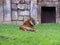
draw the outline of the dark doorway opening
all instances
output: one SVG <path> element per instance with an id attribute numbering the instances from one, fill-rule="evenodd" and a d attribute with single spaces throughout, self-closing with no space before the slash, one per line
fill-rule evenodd
<path id="1" fill-rule="evenodd" d="M 45 6 L 41 7 L 41 23 L 55 23 L 56 21 L 56 8 L 54 7 L 43 7 Z"/>

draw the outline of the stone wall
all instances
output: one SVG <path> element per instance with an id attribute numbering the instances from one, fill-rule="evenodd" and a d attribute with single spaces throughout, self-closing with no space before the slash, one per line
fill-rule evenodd
<path id="1" fill-rule="evenodd" d="M 60 7 L 60 3 L 59 0 L 24 0 L 26 1 L 22 0 L 3 0 L 5 1 L 1 0 L 0 1 L 0 24 L 21 24 L 25 21 L 31 16 L 32 17 L 37 21 L 35 22 L 41 23 L 41 7 L 44 6 L 48 6 L 48 7 L 52 6 L 56 7 L 56 23 L 60 23 L 60 9 L 59 11 Z"/>
<path id="2" fill-rule="evenodd" d="M 37 0 L 25 0 L 25 3 L 24 0 L 2 0 L 4 1 L 0 0 L 1 1 L 0 6 L 1 4 L 0 9 L 0 14 L 1 12 L 0 19 L 0 23 L 3 24 L 21 24 L 29 18 L 30 16 L 36 19 L 37 21 Z M 20 1 L 21 1 L 21 2 L 20 3 Z"/>
<path id="3" fill-rule="evenodd" d="M 38 9 L 37 7 L 38 13 L 37 12 L 39 23 L 41 23 L 41 8 L 42 6 L 51 7 L 56 7 L 56 23 L 60 23 L 60 5 L 59 7 L 60 3 L 59 0 L 39 0 L 38 3 L 38 7 L 37 5 Z"/>
<path id="4" fill-rule="evenodd" d="M 13 24 L 22 24 L 25 20 L 29 18 L 30 14 L 30 7 L 31 1 L 29 0 L 24 1 L 26 0 L 15 0 L 17 1 L 13 0 L 12 1 L 11 6 L 12 4 L 12 11 L 11 9 L 12 13 L 11 16 L 13 17 L 11 19 Z"/>
<path id="5" fill-rule="evenodd" d="M 17 1 L 13 0 L 12 1 L 12 23 L 15 24 L 21 24 L 25 21 L 31 16 L 32 17 L 37 21 L 37 0 L 25 0 L 25 3 L 24 0 L 15 0 Z M 21 2 L 20 3 L 20 1 L 21 1 Z"/>

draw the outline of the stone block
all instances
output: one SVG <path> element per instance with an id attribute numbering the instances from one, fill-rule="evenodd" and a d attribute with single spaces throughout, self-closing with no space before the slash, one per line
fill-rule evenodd
<path id="1" fill-rule="evenodd" d="M 8 1 L 4 0 L 0 0 L 0 5 L 6 5 L 6 2 Z"/>
<path id="2" fill-rule="evenodd" d="M 11 21 L 4 21 L 3 24 L 12 24 Z"/>
<path id="3" fill-rule="evenodd" d="M 0 0 L 0 4 L 3 4 L 3 0 Z"/>
<path id="4" fill-rule="evenodd" d="M 21 9 L 29 9 L 30 8 L 29 5 L 25 4 L 18 4 L 18 8 Z"/>
<path id="5" fill-rule="evenodd" d="M 19 3 L 20 0 L 12 0 L 12 3 Z"/>
<path id="6" fill-rule="evenodd" d="M 24 20 L 24 17 L 23 16 L 19 16 L 18 19 L 19 20 Z"/>
<path id="7" fill-rule="evenodd" d="M 58 18 L 56 18 L 56 23 L 60 23 L 60 17 Z"/>
<path id="8" fill-rule="evenodd" d="M 29 11 L 20 11 L 19 9 L 18 14 L 19 15 L 29 15 Z"/>
<path id="9" fill-rule="evenodd" d="M 3 14 L 2 16 L 0 12 L 0 22 L 3 21 Z"/>
<path id="10" fill-rule="evenodd" d="M 17 24 L 17 21 L 12 21 L 12 24 Z"/>
<path id="11" fill-rule="evenodd" d="M 0 5 L 0 22 L 4 21 L 3 20 L 3 6 Z"/>
<path id="12" fill-rule="evenodd" d="M 17 21 L 17 24 L 22 25 L 23 23 L 23 21 Z"/>
<path id="13" fill-rule="evenodd" d="M 25 0 L 27 4 L 30 4 L 30 0 Z"/>
<path id="14" fill-rule="evenodd" d="M 18 18 L 17 11 L 12 11 L 12 20 L 17 20 Z"/>
<path id="15" fill-rule="evenodd" d="M 7 21 L 11 21 L 11 9 L 10 4 L 10 0 L 6 0 L 6 5 L 4 5 L 4 21 L 6 22 Z"/>
<path id="16" fill-rule="evenodd" d="M 12 9 L 17 9 L 17 5 L 16 4 L 12 4 Z"/>

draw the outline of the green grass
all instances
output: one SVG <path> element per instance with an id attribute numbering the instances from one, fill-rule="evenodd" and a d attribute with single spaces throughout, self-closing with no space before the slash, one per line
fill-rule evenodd
<path id="1" fill-rule="evenodd" d="M 32 32 L 19 30 L 19 25 L 2 25 L 1 23 L 0 28 L 0 45 L 60 45 L 60 24 L 42 24 L 34 26 L 36 27 L 36 30 L 38 30 L 38 32 Z"/>

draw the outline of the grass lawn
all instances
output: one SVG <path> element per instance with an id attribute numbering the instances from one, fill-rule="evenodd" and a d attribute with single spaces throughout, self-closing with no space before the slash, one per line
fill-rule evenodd
<path id="1" fill-rule="evenodd" d="M 42 24 L 34 26 L 36 27 L 36 30 L 38 30 L 38 32 L 32 32 L 19 30 L 19 25 L 2 25 L 1 23 L 0 28 L 0 45 L 60 45 L 60 24 Z"/>

